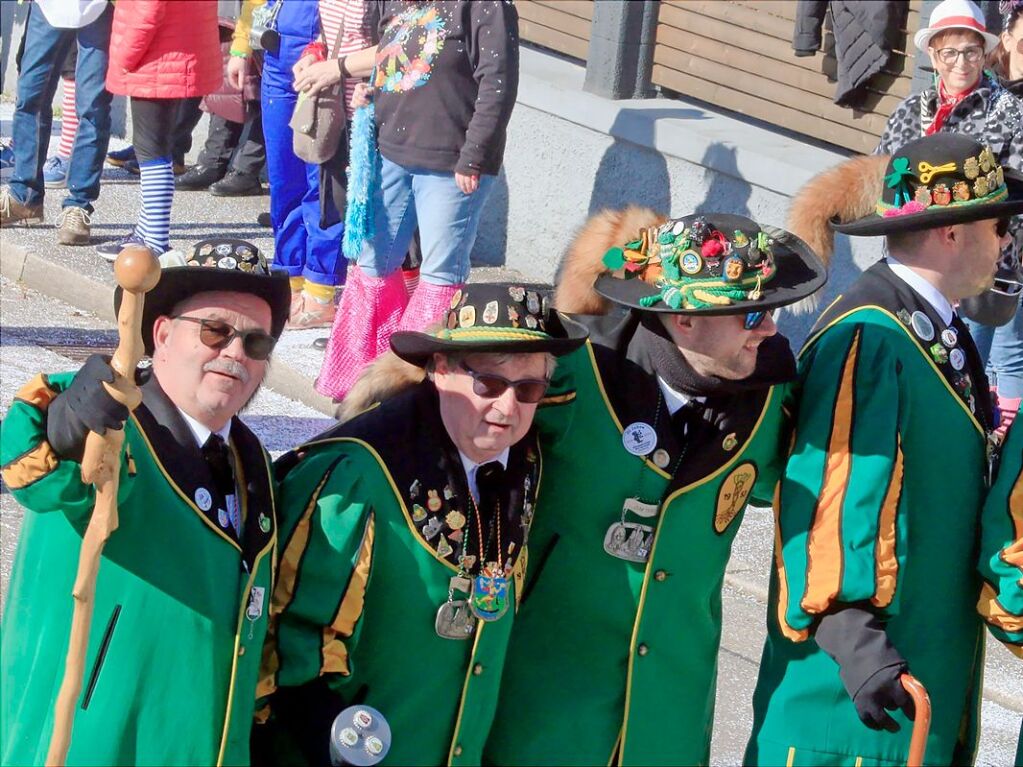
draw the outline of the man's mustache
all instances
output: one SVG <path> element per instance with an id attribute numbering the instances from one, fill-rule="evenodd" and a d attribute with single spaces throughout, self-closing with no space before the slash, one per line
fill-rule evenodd
<path id="1" fill-rule="evenodd" d="M 249 383 L 250 376 L 246 368 L 240 363 L 234 360 L 217 358 L 206 363 L 202 367 L 203 372 L 215 372 L 225 374 L 237 378 L 244 384 Z"/>

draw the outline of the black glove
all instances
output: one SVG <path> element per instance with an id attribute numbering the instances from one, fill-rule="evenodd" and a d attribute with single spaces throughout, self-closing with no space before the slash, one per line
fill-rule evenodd
<path id="1" fill-rule="evenodd" d="M 872 729 L 896 732 L 901 728 L 886 710 L 902 709 L 910 719 L 914 719 L 915 713 L 912 699 L 901 683 L 900 676 L 908 670 L 908 664 L 890 642 L 880 619 L 870 610 L 857 607 L 848 607 L 821 618 L 815 636 L 818 646 L 839 664 L 841 678 L 862 722 Z"/>
<path id="2" fill-rule="evenodd" d="M 86 436 L 90 430 L 102 435 L 106 429 L 120 430 L 129 416 L 128 409 L 113 398 L 104 387 L 103 382 L 112 383 L 115 379 L 115 373 L 109 365 L 109 358 L 95 354 L 88 358 L 67 389 L 55 398 L 47 410 L 47 439 L 57 454 L 64 458 L 81 461 Z"/>

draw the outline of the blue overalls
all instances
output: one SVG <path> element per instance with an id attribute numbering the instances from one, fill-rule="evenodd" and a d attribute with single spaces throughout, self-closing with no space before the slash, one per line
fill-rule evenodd
<path id="1" fill-rule="evenodd" d="M 271 190 L 270 214 L 275 236 L 275 266 L 285 270 L 293 277 L 303 277 L 312 282 L 323 285 L 343 285 L 347 263 L 341 252 L 343 221 L 324 230 L 320 227 L 319 166 L 303 162 L 293 153 L 290 121 L 297 100 L 292 69 L 309 43 L 321 37 L 317 0 L 277 0 L 283 4 L 277 16 L 276 27 L 281 39 L 278 55 L 265 51 L 261 88 L 262 117 L 266 146 L 268 178 Z"/>

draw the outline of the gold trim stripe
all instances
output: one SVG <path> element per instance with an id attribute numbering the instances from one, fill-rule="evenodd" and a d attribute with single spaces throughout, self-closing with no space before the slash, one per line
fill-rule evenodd
<path id="1" fill-rule="evenodd" d="M 1015 615 L 1007 610 L 999 603 L 995 589 L 990 584 L 985 583 L 982 589 L 982 593 L 977 605 L 977 610 L 980 614 L 989 624 L 1009 633 L 1015 633 L 1023 631 L 1023 616 Z M 1023 540 L 1019 544 L 1023 548 Z"/>
<path id="2" fill-rule="evenodd" d="M 774 556 L 779 586 L 779 596 L 777 608 L 777 618 L 780 630 L 785 637 L 794 642 L 803 642 L 809 637 L 809 630 L 794 629 L 786 620 L 789 598 L 787 577 L 782 550 L 783 546 L 780 517 L 781 501 L 781 480 L 779 479 L 776 488 L 773 507 L 775 522 Z"/>
<path id="3" fill-rule="evenodd" d="M 40 373 L 23 385 L 15 395 L 14 400 L 23 402 L 44 412 L 59 393 L 50 387 L 48 379 L 45 375 Z"/>
<path id="4" fill-rule="evenodd" d="M 3 468 L 2 475 L 5 484 L 12 490 L 17 490 L 28 486 L 41 479 L 56 469 L 59 463 L 59 459 L 48 442 L 43 441 L 34 448 Z"/>
<path id="5" fill-rule="evenodd" d="M 487 624 L 483 621 L 477 621 L 476 633 L 470 657 L 466 667 L 466 673 L 458 708 L 455 725 L 453 729 L 446 764 L 450 767 L 455 756 L 454 750 L 458 743 L 468 688 L 474 678 L 472 671 L 480 644 L 482 634 Z"/>
<path id="6" fill-rule="evenodd" d="M 822 486 L 815 509 L 807 541 L 807 566 L 805 592 L 800 602 L 801 609 L 810 614 L 823 612 L 840 590 L 843 559 L 841 528 L 842 510 L 852 468 L 851 449 L 853 414 L 855 395 L 855 377 L 862 332 L 861 328 L 856 330 L 843 368 L 836 398 Z"/>
<path id="7" fill-rule="evenodd" d="M 575 400 L 577 395 L 576 391 L 572 391 L 559 395 L 555 395 L 545 396 L 539 403 L 540 406 L 557 405 L 564 404 Z"/>
<path id="8" fill-rule="evenodd" d="M 904 460 L 900 434 L 897 441 L 895 462 L 879 519 L 875 556 L 875 593 L 871 600 L 873 605 L 880 608 L 889 606 L 895 594 L 898 577 L 898 562 L 896 552 L 896 541 L 897 531 L 896 518 L 901 495 L 904 467 Z"/>
<path id="9" fill-rule="evenodd" d="M 341 673 L 345 675 L 349 674 L 347 649 L 339 637 L 349 637 L 353 634 L 355 626 L 362 614 L 365 601 L 365 595 L 373 559 L 375 531 L 375 515 L 371 512 L 367 521 L 358 557 L 343 598 L 336 614 L 324 634 L 325 642 L 323 649 L 324 663 L 320 673 Z M 334 645 L 341 645 L 340 650 Z"/>

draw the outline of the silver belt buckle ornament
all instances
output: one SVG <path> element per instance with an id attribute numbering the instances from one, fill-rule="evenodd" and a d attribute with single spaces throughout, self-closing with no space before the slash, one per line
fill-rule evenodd
<path id="1" fill-rule="evenodd" d="M 648 561 L 652 547 L 655 529 L 651 526 L 638 523 L 619 521 L 612 524 L 607 530 L 604 541 L 604 550 L 609 554 L 617 558 L 632 562 L 643 563 Z"/>
<path id="2" fill-rule="evenodd" d="M 333 765 L 353 765 L 357 767 L 371 767 L 379 763 L 386 757 L 392 742 L 392 734 L 389 724 L 380 712 L 374 708 L 363 704 L 345 709 L 335 719 L 331 727 L 330 740 L 331 761 Z"/>

